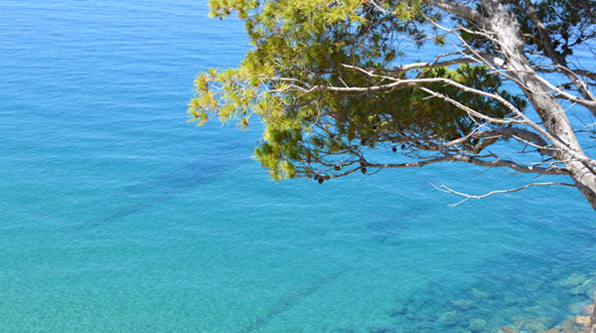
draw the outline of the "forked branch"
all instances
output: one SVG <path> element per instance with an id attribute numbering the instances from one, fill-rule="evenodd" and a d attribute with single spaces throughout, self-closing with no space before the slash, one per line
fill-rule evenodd
<path id="1" fill-rule="evenodd" d="M 449 204 L 450 207 L 454 207 L 459 205 L 471 199 L 480 199 L 488 197 L 496 194 L 511 193 L 516 192 L 535 186 L 562 186 L 575 187 L 575 185 L 566 183 L 556 182 L 539 182 L 535 183 L 530 183 L 518 188 L 505 190 L 497 190 L 481 195 L 472 195 L 456 191 L 444 185 L 437 186 L 431 183 L 429 184 L 433 187 L 438 190 L 446 193 L 455 194 L 461 196 L 466 198 L 454 204 Z"/>

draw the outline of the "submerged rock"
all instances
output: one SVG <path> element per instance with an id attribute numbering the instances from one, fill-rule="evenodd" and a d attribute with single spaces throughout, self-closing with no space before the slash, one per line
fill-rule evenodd
<path id="1" fill-rule="evenodd" d="M 574 287 L 570 289 L 570 293 L 573 295 L 578 296 L 583 294 L 587 291 L 580 285 L 575 287 Z"/>
<path id="2" fill-rule="evenodd" d="M 533 305 L 535 306 L 526 307 L 523 311 L 532 315 L 539 315 L 543 313 L 544 311 L 541 305 Z"/>
<path id="3" fill-rule="evenodd" d="M 584 296 L 590 299 L 594 299 L 594 288 L 596 284 L 596 279 L 592 278 L 592 279 L 585 280 L 584 282 L 572 288 L 571 287 L 570 293 L 577 296 Z"/>
<path id="4" fill-rule="evenodd" d="M 397 333 L 398 331 L 396 327 L 395 328 L 393 324 L 384 322 L 376 322 L 371 325 L 367 330 L 368 332 L 373 333 Z"/>
<path id="5" fill-rule="evenodd" d="M 589 304 L 585 306 L 581 309 L 581 314 L 586 315 L 592 315 L 594 312 L 594 304 Z"/>
<path id="6" fill-rule="evenodd" d="M 591 324 L 591 317 L 589 316 L 576 316 L 574 320 L 576 325 L 581 328 L 590 328 Z"/>
<path id="7" fill-rule="evenodd" d="M 590 283 L 589 286 L 590 287 L 586 292 L 586 296 L 587 296 L 591 299 L 595 299 L 596 295 L 596 288 L 595 290 L 596 283 Z M 591 281 L 596 281 L 596 279 L 595 279 Z"/>
<path id="8" fill-rule="evenodd" d="M 439 318 L 440 322 L 447 326 L 456 326 L 459 320 L 460 316 L 457 312 L 458 311 L 451 311 L 443 313 L 442 313 Z"/>
<path id="9" fill-rule="evenodd" d="M 549 297 L 543 298 L 541 299 L 540 304 L 544 306 L 549 306 L 558 309 L 561 307 L 561 300 L 556 297 L 550 296 Z"/>
<path id="10" fill-rule="evenodd" d="M 552 327 L 550 318 L 546 317 L 536 317 L 538 318 L 534 318 L 527 320 L 523 321 L 522 325 L 518 325 L 524 330 L 526 330 L 532 332 L 538 332 L 547 330 L 550 327 Z"/>
<path id="11" fill-rule="evenodd" d="M 450 301 L 451 305 L 453 305 L 458 311 L 462 311 L 463 312 L 468 311 L 474 308 L 475 306 L 474 301 L 466 299 L 456 299 L 458 300 L 454 300 Z"/>
<path id="12" fill-rule="evenodd" d="M 419 316 L 414 313 L 409 312 L 405 314 L 406 319 L 413 321 L 420 320 L 420 316 Z"/>
<path id="13" fill-rule="evenodd" d="M 518 303 L 518 298 L 510 295 L 509 296 L 505 296 L 504 301 L 506 305 L 514 305 Z"/>
<path id="14" fill-rule="evenodd" d="M 561 285 L 565 287 L 570 288 L 583 284 L 588 279 L 586 275 L 581 273 L 573 273 L 566 279 L 560 282 Z"/>
<path id="15" fill-rule="evenodd" d="M 520 333 L 520 331 L 514 328 L 512 328 L 510 327 L 506 326 L 501 328 L 497 331 L 500 333 Z"/>
<path id="16" fill-rule="evenodd" d="M 590 304 L 586 302 L 578 302 L 580 303 L 575 303 L 568 306 L 569 309 L 571 313 L 572 314 L 576 315 L 582 313 L 582 309 Z"/>
<path id="17" fill-rule="evenodd" d="M 391 317 L 396 317 L 407 313 L 407 307 L 402 304 L 403 303 L 398 302 L 389 310 L 388 315 Z"/>
<path id="18" fill-rule="evenodd" d="M 486 329 L 487 323 L 486 321 L 481 319 L 476 318 L 471 320 L 470 319 L 470 323 L 468 327 L 469 330 L 476 333 L 477 332 L 482 332 Z"/>
<path id="19" fill-rule="evenodd" d="M 475 288 L 473 288 L 470 290 L 470 294 L 476 298 L 481 299 L 485 299 L 489 297 L 489 295 L 485 292 Z"/>
<path id="20" fill-rule="evenodd" d="M 552 328 L 545 331 L 539 332 L 540 333 L 580 333 L 575 330 L 571 329 L 565 329 L 554 327 L 556 328 Z"/>
<path id="21" fill-rule="evenodd" d="M 525 289 L 530 292 L 534 292 L 541 288 L 542 283 L 539 281 L 532 281 L 524 284 L 524 289 Z"/>
<path id="22" fill-rule="evenodd" d="M 573 329 L 575 327 L 575 323 L 574 318 L 570 318 L 565 321 L 557 325 L 556 327 L 560 329 L 567 330 Z"/>

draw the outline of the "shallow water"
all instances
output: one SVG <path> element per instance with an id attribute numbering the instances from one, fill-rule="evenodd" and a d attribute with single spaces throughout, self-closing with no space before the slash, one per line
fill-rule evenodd
<path id="1" fill-rule="evenodd" d="M 464 332 L 472 322 L 488 331 L 514 323 L 530 332 L 557 324 L 573 314 L 568 305 L 590 301 L 584 283 L 596 274 L 596 226 L 592 209 L 576 190 L 563 188 L 535 188 L 448 208 L 460 199 L 431 189 L 429 182 L 476 194 L 521 185 L 528 177 L 449 164 L 417 170 L 383 171 L 373 176 L 356 176 L 322 184 L 301 180 L 273 183 L 251 158 L 251 148 L 259 138 L 258 130 L 242 133 L 232 125 L 222 127 L 215 123 L 199 129 L 187 123 L 186 104 L 192 95 L 192 80 L 201 69 L 238 65 L 248 47 L 240 22 L 208 20 L 206 5 L 200 1 L 92 1 L 88 0 L 20 1 L 0 0 L 0 223 L 0 331 L 126 331 L 281 332 Z"/>

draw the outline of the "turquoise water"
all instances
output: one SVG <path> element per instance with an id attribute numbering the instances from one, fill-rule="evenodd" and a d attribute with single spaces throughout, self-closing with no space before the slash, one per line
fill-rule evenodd
<path id="1" fill-rule="evenodd" d="M 453 164 L 414 170 L 383 171 L 373 176 L 356 176 L 319 185 L 312 181 L 298 180 L 273 183 L 251 158 L 251 148 L 259 138 L 258 130 L 244 132 L 214 123 L 198 129 L 187 123 L 186 104 L 192 95 L 192 80 L 201 69 L 238 65 L 248 47 L 240 22 L 208 20 L 204 1 L 92 1 L 88 0 L 0 1 L 0 332 L 194 331 L 207 332 L 442 332 L 489 331 L 507 325 L 531 332 L 549 328 L 575 314 L 588 297 L 596 275 L 596 243 L 594 213 L 576 189 L 538 188 L 448 207 L 461 199 L 432 189 L 429 183 L 442 184 L 473 194 L 522 185 L 531 178 Z"/>

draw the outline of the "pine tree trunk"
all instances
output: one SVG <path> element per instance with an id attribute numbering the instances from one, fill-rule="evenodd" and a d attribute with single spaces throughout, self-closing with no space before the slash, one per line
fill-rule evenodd
<path id="1" fill-rule="evenodd" d="M 593 207 L 596 211 L 596 176 L 593 169 L 580 162 L 574 162 L 573 165 L 569 165 L 573 163 L 567 163 L 567 167 L 572 173 L 572 177 L 575 181 L 576 185 L 579 190 Z"/>
<path id="2" fill-rule="evenodd" d="M 506 62 L 504 66 L 508 74 L 518 81 L 521 88 L 541 119 L 543 125 L 548 133 L 579 155 L 585 156 L 566 115 L 565 111 L 544 83 L 540 81 L 538 75 L 533 69 L 525 54 L 524 43 L 519 25 L 514 16 L 508 11 L 499 0 L 484 0 L 483 3 L 491 15 L 489 20 L 490 26 L 486 28 L 496 36 L 500 50 Z M 596 173 L 593 168 L 566 153 L 561 153 L 557 158 L 562 161 L 571 161 L 565 163 L 577 187 L 596 211 Z"/>

